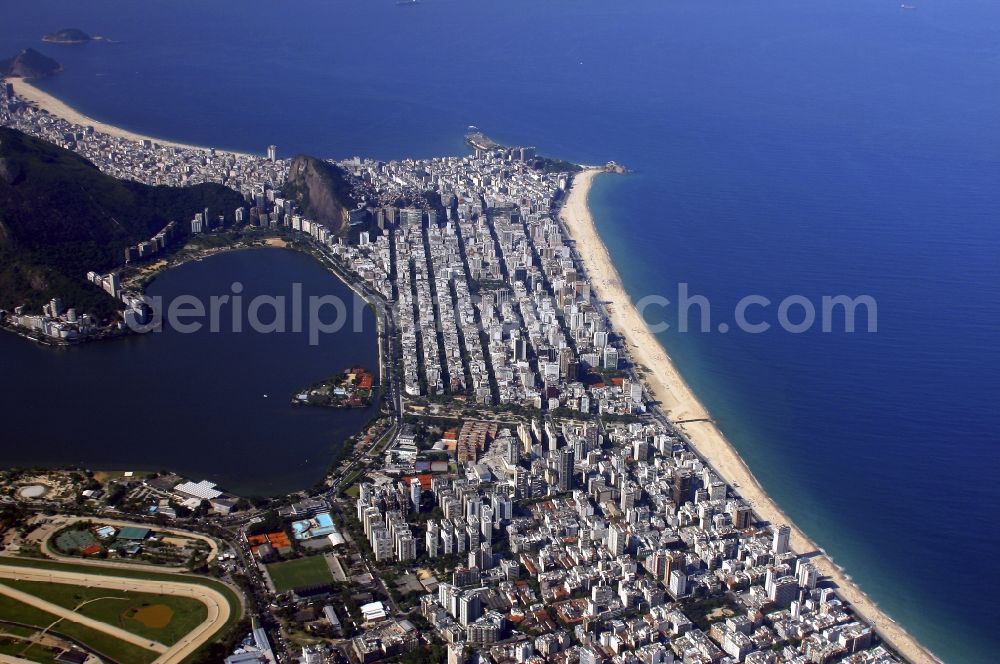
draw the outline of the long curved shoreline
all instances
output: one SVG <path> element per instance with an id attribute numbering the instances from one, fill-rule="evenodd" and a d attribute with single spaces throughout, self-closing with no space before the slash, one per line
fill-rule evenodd
<path id="1" fill-rule="evenodd" d="M 569 195 L 560 212 L 560 217 L 574 242 L 591 282 L 601 299 L 609 303 L 607 307 L 614 329 L 624 336 L 632 360 L 648 369 L 644 379 L 648 391 L 671 421 L 688 436 L 694 448 L 751 505 L 758 517 L 773 524 L 788 524 L 791 529 L 791 546 L 799 554 L 811 554 L 818 571 L 836 585 L 838 595 L 849 603 L 857 613 L 874 626 L 886 643 L 911 662 L 941 662 L 888 615 L 867 595 L 813 542 L 787 516 L 765 492 L 746 464 L 712 419 L 710 414 L 684 380 L 663 346 L 648 328 L 625 289 L 620 276 L 596 228 L 588 203 L 589 193 L 595 177 L 605 171 L 598 169 L 587 169 L 574 176 Z"/>
<path id="2" fill-rule="evenodd" d="M 95 131 L 119 138 L 135 141 L 150 141 L 166 147 L 190 150 L 208 150 L 213 149 L 220 153 L 238 156 L 252 156 L 247 153 L 182 143 L 132 132 L 110 124 L 96 120 L 78 111 L 56 97 L 42 90 L 23 78 L 12 77 L 4 80 L 12 85 L 16 95 L 50 114 L 76 124 L 93 127 Z"/>

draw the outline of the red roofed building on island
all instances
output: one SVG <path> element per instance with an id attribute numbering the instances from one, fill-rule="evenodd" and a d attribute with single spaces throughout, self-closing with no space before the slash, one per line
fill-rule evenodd
<path id="1" fill-rule="evenodd" d="M 374 382 L 372 374 L 366 370 L 360 367 L 353 367 L 347 371 L 349 377 L 357 388 L 362 389 L 372 389 Z"/>

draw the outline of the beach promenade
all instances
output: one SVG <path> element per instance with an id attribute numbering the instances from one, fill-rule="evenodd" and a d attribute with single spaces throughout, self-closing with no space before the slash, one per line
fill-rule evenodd
<path id="1" fill-rule="evenodd" d="M 775 525 L 788 524 L 791 529 L 791 546 L 801 555 L 810 555 L 820 574 L 834 583 L 841 598 L 850 603 L 856 612 L 873 625 L 888 644 L 911 662 L 935 662 L 939 661 L 898 624 L 889 617 L 785 515 L 778 505 L 766 494 L 743 460 L 711 419 L 710 414 L 683 379 L 663 347 L 647 326 L 625 289 L 605 246 L 598 233 L 588 206 L 588 195 L 594 179 L 604 171 L 598 169 L 588 169 L 574 176 L 569 196 L 562 208 L 560 216 L 576 246 L 598 297 L 606 302 L 614 329 L 624 336 L 632 361 L 646 369 L 645 376 L 646 388 L 672 422 L 685 422 L 677 426 L 689 437 L 693 446 L 730 485 L 738 486 L 737 492 L 749 503 L 760 518 Z"/>

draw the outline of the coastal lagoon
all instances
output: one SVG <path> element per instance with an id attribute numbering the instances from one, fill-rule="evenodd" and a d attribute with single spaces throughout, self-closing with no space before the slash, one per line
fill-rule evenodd
<path id="1" fill-rule="evenodd" d="M 190 335 L 172 329 L 68 348 L 46 348 L 9 333 L 0 334 L 0 353 L 5 369 L 0 414 L 3 424 L 0 464 L 4 466 L 70 466 L 94 469 L 173 470 L 197 480 L 205 478 L 242 495 L 280 494 L 305 488 L 322 479 L 337 448 L 375 414 L 377 406 L 343 411 L 290 405 L 294 392 L 351 366 L 378 367 L 376 323 L 370 308 L 362 307 L 357 333 L 353 323 L 311 345 L 307 333 L 235 331 L 223 324 L 217 334 L 206 327 Z M 291 297 L 290 284 L 301 283 L 304 297 L 333 295 L 350 304 L 355 294 L 311 257 L 289 250 L 268 248 L 232 251 L 170 269 L 153 281 L 146 292 L 166 300 L 189 295 L 207 303 L 210 297 L 231 294 L 233 282 L 240 282 L 245 302 L 259 295 Z M 261 319 L 272 320 L 271 314 L 262 310 Z"/>
<path id="2" fill-rule="evenodd" d="M 681 371 L 773 498 L 888 612 L 947 662 L 994 662 L 1000 613 L 984 579 L 1000 540 L 993 516 L 1000 508 L 1000 412 L 993 403 L 1000 392 L 1000 223 L 1000 85 L 1000 4 L 989 0 L 913 2 L 915 10 L 902 10 L 898 0 L 779 0 L 763 3 L 645 0 L 618 4 L 607 0 L 429 0 L 401 8 L 392 0 L 305 0 L 290 10 L 261 0 L 155 3 L 61 1 L 23 6 L 0 25 L 0 53 L 32 45 L 62 62 L 67 70 L 39 85 L 95 118 L 168 139 L 259 152 L 274 142 L 282 155 L 424 157 L 465 152 L 461 136 L 472 123 L 502 142 L 538 145 L 541 153 L 594 164 L 614 158 L 633 169 L 631 175 L 598 177 L 591 198 L 596 223 L 632 297 L 675 293 L 678 281 L 709 297 L 721 317 L 744 295 L 872 294 L 879 302 L 878 334 L 662 334 L 662 340 Z M 39 44 L 42 33 L 73 26 L 120 41 L 66 48 Z M 111 409 L 102 430 L 115 430 Z"/>

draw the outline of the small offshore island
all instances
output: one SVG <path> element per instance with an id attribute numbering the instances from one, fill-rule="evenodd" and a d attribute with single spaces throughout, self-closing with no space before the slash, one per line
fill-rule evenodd
<path id="1" fill-rule="evenodd" d="M 78 44 L 87 43 L 93 41 L 108 41 L 103 36 L 91 36 L 79 29 L 75 28 L 66 28 L 47 34 L 42 37 L 42 41 L 47 43 L 64 44 Z"/>
<path id="2" fill-rule="evenodd" d="M 621 662 L 844 662 L 851 664 L 935 661 L 934 657 L 877 607 L 768 497 L 692 392 L 633 306 L 594 226 L 586 198 L 596 175 L 624 170 L 614 163 L 594 169 L 536 156 L 533 148 L 500 146 L 480 133 L 469 136 L 474 155 L 403 161 L 279 159 L 273 145 L 265 156 L 244 155 L 101 131 L 49 114 L 5 85 L 0 100 L 0 124 L 11 127 L 0 141 L 43 152 L 68 169 L 64 177 L 110 177 L 118 187 L 167 185 L 171 214 L 148 214 L 136 228 L 109 234 L 100 251 L 76 252 L 81 239 L 70 232 L 63 252 L 47 252 L 14 222 L 5 231 L 3 280 L 18 287 L 0 294 L 38 306 L 6 314 L 10 325 L 53 339 L 71 335 L 68 307 L 92 296 L 109 308 L 107 326 L 145 313 L 132 304 L 144 279 L 191 242 L 232 246 L 234 236 L 288 239 L 364 297 L 378 315 L 379 412 L 364 430 L 343 443 L 323 480 L 306 490 L 272 498 L 239 499 L 208 483 L 165 474 L 6 471 L 0 491 L 8 495 L 6 553 L 0 556 L 0 576 L 23 573 L 11 551 L 33 558 L 29 564 L 64 565 L 66 555 L 108 554 L 127 567 L 170 522 L 172 545 L 193 553 L 184 570 L 209 571 L 224 579 L 203 602 L 222 619 L 203 623 L 194 645 L 155 643 L 138 657 L 118 655 L 121 661 L 178 661 L 199 646 L 203 661 L 273 662 L 279 659 L 421 662 L 513 661 Z M 34 166 L 0 152 L 0 185 L 13 189 L 33 180 Z M 349 395 L 346 376 L 322 383 L 316 392 Z M 192 195 L 237 196 L 213 206 L 193 205 Z M 163 579 L 175 593 L 199 575 Z M 121 648 L 138 646 L 123 628 L 113 633 Z M 225 600 L 225 590 L 246 595 L 245 607 Z M 216 543 L 207 552 L 193 540 L 198 533 Z M 147 563 L 177 562 L 176 551 Z M 24 593 L 49 596 L 46 588 L 29 587 Z M 100 215 L 88 218 L 101 231 Z"/>

